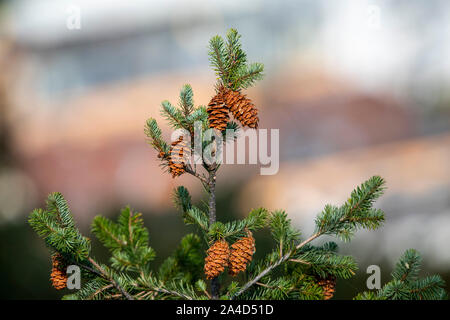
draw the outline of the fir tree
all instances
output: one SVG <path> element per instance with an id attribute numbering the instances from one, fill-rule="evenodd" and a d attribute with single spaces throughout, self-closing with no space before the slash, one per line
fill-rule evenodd
<path id="1" fill-rule="evenodd" d="M 197 226 L 197 234 L 187 234 L 172 255 L 157 268 L 152 266 L 156 253 L 149 245 L 149 234 L 143 223 L 142 215 L 127 207 L 122 210 L 116 222 L 98 215 L 92 223 L 92 232 L 110 252 L 110 265 L 100 263 L 92 256 L 90 240 L 81 234 L 77 228 L 67 202 L 60 193 L 49 194 L 45 209 L 36 209 L 29 215 L 29 223 L 45 242 L 53 256 L 68 264 L 78 265 L 82 271 L 82 288 L 74 293 L 63 297 L 66 299 L 318 299 L 329 299 L 334 294 L 336 279 L 347 279 L 353 276 L 358 268 L 353 256 L 339 255 L 336 242 L 314 245 L 314 240 L 326 235 L 349 242 L 358 229 L 376 229 L 384 223 L 384 212 L 373 207 L 374 203 L 384 192 L 385 182 L 380 176 L 373 176 L 356 188 L 345 203 L 339 206 L 329 204 L 317 215 L 314 232 L 306 237 L 292 225 L 287 213 L 281 210 L 271 212 L 263 208 L 252 209 L 244 219 L 227 222 L 219 222 L 215 196 L 216 176 L 221 164 L 202 160 L 201 164 L 186 157 L 198 151 L 212 150 L 217 154 L 221 149 L 216 136 L 201 143 L 200 150 L 195 150 L 196 134 L 206 135 L 212 127 L 219 136 L 230 137 L 224 133 L 230 129 L 236 133 L 240 127 L 256 128 L 258 124 L 257 109 L 243 91 L 262 79 L 264 67 L 259 63 L 248 63 L 246 53 L 242 48 L 239 33 L 231 28 L 224 39 L 217 35 L 209 42 L 209 59 L 217 76 L 216 93 L 207 107 L 195 105 L 191 85 L 182 86 L 178 106 L 163 100 L 160 112 L 172 128 L 181 132 L 177 140 L 171 143 L 166 142 L 155 119 L 148 119 L 144 130 L 150 145 L 157 151 L 162 167 L 175 177 L 187 173 L 198 179 L 204 188 L 208 198 L 206 207 L 193 205 L 189 191 L 181 185 L 174 190 L 173 199 L 185 224 Z M 366 292 L 358 295 L 356 299 L 442 299 L 446 297 L 443 281 L 438 275 L 418 279 L 419 254 L 409 249 L 392 272 L 393 279 L 377 292 Z M 273 241 L 273 250 L 266 253 L 263 259 L 253 259 L 253 253 L 259 248 L 252 235 L 265 228 L 269 230 Z M 57 287 L 64 287 L 58 272 Z M 54 263 L 58 268 L 62 263 Z"/>

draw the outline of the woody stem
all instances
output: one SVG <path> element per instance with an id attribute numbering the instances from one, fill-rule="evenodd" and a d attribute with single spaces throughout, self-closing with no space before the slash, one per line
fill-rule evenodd
<path id="1" fill-rule="evenodd" d="M 217 168 L 215 167 L 209 170 L 208 184 L 209 188 L 209 225 L 215 224 L 216 220 L 216 201 L 215 192 L 216 176 L 216 172 Z M 211 295 L 212 299 L 218 299 L 219 295 L 220 285 L 218 277 L 211 280 Z"/>

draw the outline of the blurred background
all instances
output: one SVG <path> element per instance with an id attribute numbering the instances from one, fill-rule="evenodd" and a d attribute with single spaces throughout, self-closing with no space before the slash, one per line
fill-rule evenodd
<path id="1" fill-rule="evenodd" d="M 397 258 L 408 248 L 417 248 L 424 257 L 423 274 L 440 273 L 450 289 L 450 56 L 450 2 L 443 0 L 415 1 L 351 0 L 333 1 L 311 0 L 274 1 L 266 0 L 236 1 L 120 0 L 2 0 L 0 4 L 0 191 L 0 297 L 4 299 L 56 299 L 63 295 L 51 288 L 49 281 L 50 260 L 48 251 L 26 222 L 28 213 L 35 207 L 42 207 L 48 193 L 60 190 L 68 200 L 80 229 L 88 236 L 91 219 L 99 213 L 114 218 L 127 203 L 142 213 L 150 232 L 150 243 L 158 252 L 157 265 L 174 250 L 181 237 L 188 232 L 172 204 L 171 194 L 174 187 L 183 184 L 189 188 L 196 202 L 204 199 L 201 187 L 190 175 L 174 179 L 159 169 L 155 151 L 146 144 L 143 129 L 146 118 L 156 117 L 168 138 L 171 131 L 160 118 L 159 107 L 162 100 L 177 101 L 180 88 L 187 82 L 193 86 L 196 105 L 206 105 L 213 94 L 215 77 L 208 63 L 207 46 L 210 37 L 234 27 L 242 34 L 243 45 L 250 61 L 263 62 L 266 67 L 266 78 L 247 92 L 260 110 L 260 128 L 280 129 L 280 171 L 274 176 L 260 176 L 258 165 L 224 165 L 218 176 L 218 217 L 224 220 L 246 216 L 251 208 L 285 209 L 296 226 L 307 236 L 313 229 L 314 216 L 328 203 L 339 205 L 344 202 L 354 187 L 376 173 L 387 180 L 387 192 L 375 205 L 386 212 L 386 225 L 378 231 L 360 231 L 352 243 L 340 244 L 341 252 L 355 256 L 361 269 L 351 281 L 338 282 L 336 298 L 351 298 L 365 287 L 367 266 L 374 264 L 381 265 L 383 282 L 388 279 Z M 269 247 L 265 233 L 257 237 L 258 255 Z M 95 240 L 93 254 L 105 263 L 107 256 Z"/>

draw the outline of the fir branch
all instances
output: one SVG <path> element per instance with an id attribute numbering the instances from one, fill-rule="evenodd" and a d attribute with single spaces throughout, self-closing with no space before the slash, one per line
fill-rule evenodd
<path id="1" fill-rule="evenodd" d="M 208 118 L 208 114 L 206 110 L 207 110 L 205 106 L 198 106 L 190 115 L 186 117 L 186 120 L 190 123 L 194 123 L 197 121 L 205 122 Z"/>
<path id="2" fill-rule="evenodd" d="M 250 295 L 244 298 L 251 299 L 257 299 L 280 300 L 285 300 L 290 298 L 290 294 L 295 290 L 295 286 L 291 278 L 285 277 L 279 277 L 275 279 L 271 279 L 264 283 L 258 282 L 255 283 L 257 286 Z"/>
<path id="3" fill-rule="evenodd" d="M 272 213 L 269 221 L 269 226 L 271 230 L 272 235 L 275 240 L 279 245 L 280 256 L 282 256 L 284 250 L 290 250 L 298 239 L 300 233 L 292 228 L 290 219 L 287 218 L 287 214 L 283 210 L 279 210 Z"/>
<path id="4" fill-rule="evenodd" d="M 233 75 L 232 81 L 234 90 L 241 89 L 246 89 L 252 86 L 255 82 L 263 79 L 264 75 L 263 73 L 264 69 L 264 65 L 261 63 L 252 63 L 245 66 L 240 67 Z"/>
<path id="5" fill-rule="evenodd" d="M 82 285 L 82 288 L 73 294 L 65 295 L 62 300 L 87 300 L 100 299 L 106 295 L 110 289 L 114 287 L 114 286 L 101 277 L 97 277 Z"/>
<path id="6" fill-rule="evenodd" d="M 309 266 L 310 272 L 322 278 L 326 278 L 330 275 L 345 279 L 348 279 L 355 275 L 355 271 L 357 270 L 357 264 L 352 256 L 342 256 L 332 252 L 325 253 L 320 249 L 313 249 L 300 254 L 291 255 L 294 257 L 289 261 L 298 261 Z"/>
<path id="7" fill-rule="evenodd" d="M 420 279 L 411 284 L 410 291 L 413 299 L 418 300 L 429 300 L 446 299 L 446 293 L 444 289 L 445 283 L 439 275 L 433 275 L 422 279 Z"/>
<path id="8" fill-rule="evenodd" d="M 240 127 L 237 123 L 233 121 L 229 121 L 227 124 L 226 129 L 222 131 L 222 137 L 224 142 L 226 143 L 231 141 L 235 141 L 238 138 L 239 134 Z"/>
<path id="9" fill-rule="evenodd" d="M 173 254 L 163 262 L 158 271 L 158 278 L 163 281 L 176 280 L 183 280 L 188 284 L 192 284 L 201 279 L 204 260 L 202 253 L 203 249 L 201 239 L 196 235 L 192 234 L 188 234 L 181 240 L 180 244 Z"/>
<path id="10" fill-rule="evenodd" d="M 327 205 L 324 210 L 320 213 L 316 219 L 316 233 L 335 235 L 345 241 L 349 241 L 354 232 L 360 228 L 371 229 L 377 229 L 384 221 L 384 214 L 381 210 L 371 208 L 374 201 L 384 192 L 384 179 L 378 176 L 374 176 L 355 189 L 346 203 L 339 208 L 331 205 Z"/>
<path id="11" fill-rule="evenodd" d="M 387 283 L 379 290 L 375 293 L 364 292 L 357 295 L 354 299 L 361 300 L 442 300 L 447 299 L 447 294 L 444 288 L 445 287 L 445 283 L 439 275 L 433 275 L 422 279 L 418 279 L 421 258 L 419 253 L 413 249 L 409 249 L 401 256 L 392 274 L 393 279 Z"/>
<path id="12" fill-rule="evenodd" d="M 409 249 L 404 253 L 400 259 L 391 275 L 392 275 L 393 279 L 409 283 L 417 280 L 418 275 L 420 271 L 421 258 L 419 253 L 413 249 Z"/>
<path id="13" fill-rule="evenodd" d="M 269 214 L 267 210 L 263 208 L 259 208 L 257 209 L 253 209 L 245 219 L 241 220 L 235 220 L 227 223 L 217 222 L 212 225 L 210 225 L 208 233 L 209 237 L 213 239 L 227 238 L 229 237 L 238 238 L 246 235 L 246 230 L 250 230 L 255 231 L 262 228 L 266 226 Z"/>
<path id="14" fill-rule="evenodd" d="M 103 268 L 96 262 L 92 258 L 88 258 L 89 262 L 94 266 L 97 271 L 98 274 L 102 277 L 108 281 L 125 297 L 129 300 L 134 300 L 134 298 L 120 286 L 114 278 L 106 272 L 104 268 Z"/>
<path id="15" fill-rule="evenodd" d="M 144 131 L 146 135 L 148 138 L 147 142 L 158 151 L 163 153 L 168 154 L 170 149 L 168 145 L 162 138 L 162 133 L 155 119 L 151 118 L 149 118 L 146 122 L 146 127 L 145 125 Z"/>
<path id="16" fill-rule="evenodd" d="M 187 224 L 196 224 L 202 229 L 206 231 L 208 230 L 209 224 L 208 218 L 206 214 L 201 210 L 194 206 L 193 207 L 186 211 L 184 217 L 184 222 Z"/>
<path id="17" fill-rule="evenodd" d="M 361 293 L 357 293 L 359 294 L 352 299 L 354 300 L 385 300 L 387 299 L 378 295 L 374 292 L 370 291 L 365 291 Z"/>
<path id="18" fill-rule="evenodd" d="M 183 115 L 185 119 L 189 119 L 189 118 L 194 110 L 193 92 L 192 88 L 189 84 L 185 84 L 182 88 L 180 92 L 179 105 L 182 111 Z"/>
<path id="19" fill-rule="evenodd" d="M 47 246 L 65 255 L 72 256 L 78 262 L 85 260 L 88 256 L 91 248 L 89 239 L 83 236 L 75 226 L 71 212 L 63 196 L 59 193 L 53 193 L 48 196 L 46 210 L 40 209 L 33 210 L 29 217 L 29 223 L 39 236 L 43 238 Z"/>
<path id="20" fill-rule="evenodd" d="M 112 252 L 111 262 L 113 267 L 119 270 L 126 270 L 140 272 L 145 271 L 149 262 L 154 259 L 156 255 L 154 249 L 148 246 L 148 232 L 143 223 L 142 216 L 140 213 L 134 213 L 129 207 L 125 207 L 119 216 L 117 223 L 100 216 L 95 217 L 92 226 L 92 231 L 102 243 L 106 247 Z"/>
<path id="21" fill-rule="evenodd" d="M 120 249 L 126 245 L 126 240 L 122 239 L 118 225 L 112 221 L 102 216 L 95 216 L 92 225 L 91 230 L 104 246 L 111 250 Z"/>
<path id="22" fill-rule="evenodd" d="M 173 200 L 175 204 L 176 207 L 184 213 L 190 209 L 191 209 L 192 205 L 191 201 L 191 197 L 187 189 L 183 186 L 179 186 L 179 187 L 175 189 L 173 196 Z"/>
<path id="23" fill-rule="evenodd" d="M 271 264 L 245 284 L 232 298 L 232 300 L 247 290 L 262 278 L 274 269 L 291 258 L 291 256 L 315 239 L 324 234 L 335 234 L 341 237 L 344 231 L 347 232 L 347 240 L 350 233 L 358 227 L 371 229 L 379 226 L 384 219 L 383 211 L 378 211 L 374 212 L 371 207 L 374 201 L 382 194 L 383 190 L 384 180 L 380 177 L 374 176 L 353 191 L 349 200 L 339 210 L 327 205 L 325 209 L 316 219 L 316 231 L 308 238 L 296 246 L 278 259 L 275 263 Z"/>
<path id="24" fill-rule="evenodd" d="M 221 36 L 216 35 L 210 39 L 209 46 L 209 52 L 208 52 L 210 63 L 216 73 L 222 80 L 225 84 L 228 83 L 228 71 L 226 68 L 226 56 L 225 45 L 223 40 Z"/>
<path id="25" fill-rule="evenodd" d="M 139 277 L 133 284 L 136 289 L 146 289 L 152 292 L 158 292 L 156 293 L 166 294 L 175 298 L 181 298 L 187 300 L 195 300 L 199 298 L 195 293 L 194 287 L 188 284 L 182 280 L 177 280 L 165 282 L 159 280 L 149 274 Z"/>
<path id="26" fill-rule="evenodd" d="M 54 215 L 62 228 L 74 228 L 75 224 L 66 200 L 64 198 L 60 192 L 50 193 L 46 202 L 47 206 L 47 210 L 49 213 Z"/>
<path id="27" fill-rule="evenodd" d="M 161 103 L 161 114 L 174 129 L 185 129 L 189 130 L 189 126 L 186 123 L 185 118 L 181 111 L 173 106 L 169 101 L 166 100 Z"/>
<path id="28" fill-rule="evenodd" d="M 227 31 L 227 41 L 225 55 L 225 64 L 229 74 L 232 79 L 234 74 L 241 68 L 245 66 L 247 59 L 245 51 L 242 49 L 241 40 L 240 42 L 241 37 L 235 29 L 232 28 Z"/>
<path id="29" fill-rule="evenodd" d="M 210 299 L 212 298 L 208 291 L 207 292 L 206 283 L 201 279 L 200 279 L 196 282 L 195 286 L 197 289 L 197 290 L 202 292 Z"/>

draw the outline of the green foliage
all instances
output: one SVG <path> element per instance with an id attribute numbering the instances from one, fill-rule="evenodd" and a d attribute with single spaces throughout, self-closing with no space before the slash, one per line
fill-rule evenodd
<path id="1" fill-rule="evenodd" d="M 209 57 L 212 68 L 223 84 L 231 89 L 236 90 L 245 89 L 253 85 L 257 81 L 263 78 L 264 65 L 260 63 L 255 63 L 247 64 L 247 57 L 245 52 L 243 51 L 240 39 L 241 37 L 235 29 L 231 29 L 227 32 L 226 41 L 221 37 L 217 35 L 210 40 L 209 47 Z"/>
<path id="2" fill-rule="evenodd" d="M 253 289 L 248 291 L 241 296 L 240 299 L 257 300 L 323 300 L 323 289 L 317 285 L 316 280 L 313 276 L 302 274 L 293 274 L 280 276 L 275 279 L 270 279 L 260 282 L 259 281 Z"/>
<path id="3" fill-rule="evenodd" d="M 150 274 L 146 274 L 141 276 L 135 281 L 133 281 L 134 287 L 138 289 L 142 296 L 142 298 L 149 299 L 162 299 L 177 300 L 181 299 L 186 300 L 198 300 L 202 298 L 201 296 L 197 294 L 194 286 L 187 283 L 183 280 L 174 280 L 172 279 L 166 282 L 162 281 L 155 277 Z"/>
<path id="4" fill-rule="evenodd" d="M 96 278 L 88 282 L 83 284 L 82 288 L 74 293 L 63 296 L 62 300 L 95 300 L 106 299 L 107 296 L 112 294 L 114 289 L 112 285 L 107 281 L 97 276 Z"/>
<path id="5" fill-rule="evenodd" d="M 180 94 L 179 105 L 185 119 L 188 119 L 194 110 L 193 92 L 192 88 L 189 84 L 185 84 L 187 85 L 184 85 L 180 92 Z"/>
<path id="6" fill-rule="evenodd" d="M 181 110 L 173 106 L 169 101 L 166 100 L 161 103 L 161 114 L 174 129 L 179 129 L 186 128 L 185 118 Z"/>
<path id="7" fill-rule="evenodd" d="M 146 122 L 146 127 L 145 125 L 144 131 L 146 135 L 148 138 L 148 143 L 158 151 L 160 152 L 164 152 L 165 154 L 169 154 L 170 149 L 168 145 L 162 138 L 162 133 L 155 119 L 151 118 L 149 118 Z"/>
<path id="8" fill-rule="evenodd" d="M 356 300 L 387 300 L 384 298 L 379 296 L 374 292 L 370 291 L 366 291 L 361 293 L 360 293 L 353 299 Z"/>
<path id="9" fill-rule="evenodd" d="M 263 79 L 264 75 L 263 76 L 264 66 L 262 63 L 252 63 L 248 65 L 238 69 L 231 75 L 230 81 L 233 85 L 232 89 L 236 89 L 240 88 L 245 89 L 254 85 L 255 82 Z"/>
<path id="10" fill-rule="evenodd" d="M 269 225 L 272 235 L 274 239 L 278 244 L 280 249 L 280 257 L 285 250 L 291 250 L 294 246 L 294 244 L 299 240 L 300 232 L 294 229 L 291 225 L 291 220 L 287 218 L 286 212 L 281 210 L 272 212 L 270 219 Z"/>
<path id="11" fill-rule="evenodd" d="M 360 293 L 354 298 L 357 300 L 444 300 L 448 298 L 445 289 L 445 283 L 439 275 L 432 275 L 421 279 L 419 277 L 421 258 L 419 253 L 413 249 L 408 249 L 402 256 L 391 274 L 393 279 L 384 285 L 380 290 Z"/>
<path id="12" fill-rule="evenodd" d="M 251 211 L 245 219 L 241 220 L 237 220 L 225 223 L 220 222 L 216 222 L 210 226 L 208 234 L 210 238 L 215 239 L 221 239 L 228 238 L 235 239 L 246 235 L 246 230 L 255 231 L 262 228 L 266 226 L 268 217 L 268 211 L 263 208 L 259 208 Z"/>
<path id="13" fill-rule="evenodd" d="M 248 268 L 250 276 L 249 286 L 242 289 L 250 292 L 246 294 L 238 290 L 231 298 L 245 298 L 255 290 L 255 285 L 261 281 L 268 283 L 277 279 L 273 275 L 291 277 L 290 281 L 308 276 L 325 278 L 329 276 L 346 279 L 354 275 L 357 268 L 355 260 L 350 256 L 342 256 L 337 254 L 337 245 L 333 242 L 327 243 L 320 247 L 312 246 L 309 242 L 323 235 L 334 235 L 345 240 L 349 240 L 355 231 L 360 228 L 375 229 L 384 221 L 384 213 L 380 210 L 372 208 L 374 201 L 382 194 L 384 182 L 382 178 L 376 176 L 371 178 L 355 189 L 346 203 L 340 207 L 328 206 L 316 217 L 316 228 L 314 234 L 303 242 L 299 240 L 300 232 L 293 229 L 285 211 L 276 211 L 271 214 L 268 225 L 278 248 L 265 256 L 263 260 L 252 263 Z"/>
<path id="14" fill-rule="evenodd" d="M 91 248 L 89 239 L 83 237 L 75 226 L 71 213 L 66 201 L 60 193 L 53 193 L 48 196 L 46 209 L 37 209 L 33 210 L 29 217 L 29 222 L 38 235 L 43 238 L 48 247 L 65 255 L 78 262 L 86 260 L 90 252 Z"/>
<path id="15" fill-rule="evenodd" d="M 349 241 L 353 235 L 355 231 L 361 228 L 370 229 L 377 229 L 384 221 L 384 214 L 381 210 L 372 208 L 373 202 L 383 194 L 385 181 L 380 176 L 374 176 L 355 189 L 346 203 L 340 207 L 336 207 L 331 205 L 327 205 L 324 210 L 320 213 L 316 219 L 316 233 L 321 234 L 326 234 L 335 235 L 339 238 L 345 241 Z"/>
<path id="16" fill-rule="evenodd" d="M 415 281 L 419 275 L 421 262 L 421 258 L 419 253 L 415 250 L 409 248 L 404 254 L 397 264 L 392 274 L 393 279 L 407 283 L 411 283 Z"/>
<path id="17" fill-rule="evenodd" d="M 191 209 L 192 207 L 191 201 L 191 197 L 187 189 L 183 186 L 180 186 L 175 189 L 173 197 L 174 202 L 176 207 L 184 213 Z"/>
<path id="18" fill-rule="evenodd" d="M 187 210 L 184 216 L 184 221 L 187 225 L 192 224 L 198 225 L 203 231 L 207 231 L 208 229 L 209 221 L 206 213 L 195 206 L 188 210 Z"/>
<path id="19" fill-rule="evenodd" d="M 239 126 L 236 122 L 232 121 L 229 121 L 225 130 L 222 131 L 223 139 L 223 141 L 227 142 L 236 140 L 239 134 L 240 127 Z"/>
<path id="20" fill-rule="evenodd" d="M 92 226 L 92 231 L 97 237 L 110 251 L 112 255 L 111 260 L 113 267 L 119 270 L 125 270 L 139 272 L 148 270 L 148 263 L 154 259 L 156 254 L 154 250 L 148 246 L 148 232 L 144 225 L 140 213 L 134 214 L 128 206 L 122 210 L 116 223 L 104 217 L 100 216 L 95 217 Z"/>
<path id="21" fill-rule="evenodd" d="M 204 250 L 201 240 L 197 235 L 189 234 L 182 239 L 180 244 L 172 256 L 166 259 L 159 269 L 158 278 L 164 281 L 175 280 L 179 279 L 185 281 L 186 283 L 193 284 L 201 280 L 203 273 L 203 269 L 204 257 L 202 253 Z"/>
<path id="22" fill-rule="evenodd" d="M 188 116 L 186 117 L 186 121 L 189 123 L 194 123 L 197 121 L 198 121 L 202 122 L 203 126 L 203 130 L 204 129 L 208 128 L 208 114 L 205 106 L 199 106 Z"/>
<path id="23" fill-rule="evenodd" d="M 352 256 L 344 256 L 331 252 L 325 252 L 319 248 L 314 248 L 305 252 L 295 255 L 292 261 L 307 265 L 308 272 L 317 275 L 322 278 L 325 278 L 331 275 L 343 279 L 348 279 L 352 277 L 357 269 L 357 265 L 356 262 Z"/>

